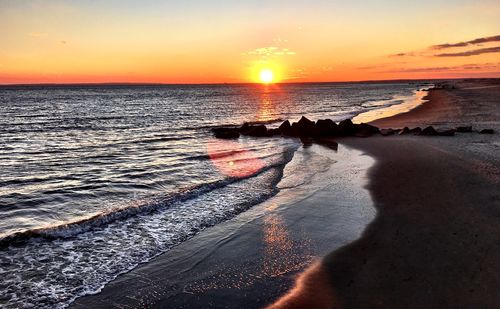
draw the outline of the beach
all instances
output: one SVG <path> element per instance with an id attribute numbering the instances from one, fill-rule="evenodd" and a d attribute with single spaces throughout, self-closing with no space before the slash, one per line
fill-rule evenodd
<path id="1" fill-rule="evenodd" d="M 274 302 L 294 285 L 294 279 L 314 261 L 322 264 L 321 271 L 331 289 L 321 290 L 321 285 L 308 287 L 333 296 L 333 305 L 343 308 L 420 308 L 424 307 L 489 308 L 499 307 L 500 262 L 500 165 L 497 153 L 500 145 L 498 134 L 486 135 L 474 133 L 457 133 L 455 137 L 398 136 L 337 139 L 339 150 L 335 152 L 318 145 L 300 150 L 307 165 L 308 152 L 330 159 L 328 169 L 311 176 L 301 191 L 293 189 L 285 195 L 286 185 L 276 196 L 225 222 L 203 231 L 180 245 L 112 281 L 97 294 L 77 299 L 70 308 L 136 307 L 173 308 L 261 308 Z M 418 126 L 455 127 L 461 125 L 472 125 L 474 129 L 492 128 L 499 133 L 498 99 L 500 95 L 499 80 L 454 81 L 455 89 L 430 90 L 426 103 L 408 112 L 373 122 L 376 126 L 397 128 Z M 297 296 L 310 294 L 297 288 L 290 300 L 302 301 Z"/>

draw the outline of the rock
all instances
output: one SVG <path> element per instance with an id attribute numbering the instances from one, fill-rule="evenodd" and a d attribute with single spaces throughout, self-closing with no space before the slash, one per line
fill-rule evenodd
<path id="1" fill-rule="evenodd" d="M 354 133 L 354 136 L 357 137 L 361 137 L 363 138 L 372 136 L 373 134 L 369 132 L 363 131 L 358 132 Z"/>
<path id="2" fill-rule="evenodd" d="M 479 132 L 481 134 L 494 134 L 494 130 L 492 129 L 484 129 Z"/>
<path id="3" fill-rule="evenodd" d="M 304 116 L 302 116 L 298 122 L 298 125 L 302 127 L 313 126 L 314 126 L 314 122 L 310 120 Z"/>
<path id="4" fill-rule="evenodd" d="M 411 133 L 415 135 L 421 134 L 419 133 L 422 131 L 420 127 L 415 127 L 417 128 L 410 129 L 409 133 Z"/>
<path id="5" fill-rule="evenodd" d="M 268 136 L 267 129 L 265 125 L 257 125 L 255 126 L 249 126 L 248 130 L 242 132 L 242 134 L 252 136 L 259 137 L 263 137 Z"/>
<path id="6" fill-rule="evenodd" d="M 235 128 L 214 128 L 212 130 L 216 138 L 227 139 L 235 139 L 240 137 L 240 134 L 239 129 Z"/>
<path id="7" fill-rule="evenodd" d="M 282 134 L 280 129 L 276 128 L 274 129 L 268 129 L 267 132 L 267 136 L 271 136 L 280 135 Z"/>
<path id="8" fill-rule="evenodd" d="M 405 127 L 397 134 L 402 135 L 408 134 L 410 133 L 410 129 L 408 127 Z"/>
<path id="9" fill-rule="evenodd" d="M 292 136 L 304 136 L 311 137 L 316 135 L 317 131 L 314 122 L 310 120 L 303 116 L 302 116 L 298 123 L 292 123 L 291 130 Z"/>
<path id="10" fill-rule="evenodd" d="M 351 120 L 352 119 L 346 119 L 339 122 L 338 127 L 338 131 L 339 135 L 344 136 L 349 136 L 354 134 L 356 130 L 356 129 L 354 125 Z"/>
<path id="11" fill-rule="evenodd" d="M 456 132 L 465 133 L 473 132 L 472 131 L 472 126 L 461 126 L 456 128 Z"/>
<path id="12" fill-rule="evenodd" d="M 240 133 L 245 134 L 246 131 L 247 133 L 250 129 L 250 127 L 249 123 L 245 122 L 240 128 Z"/>
<path id="13" fill-rule="evenodd" d="M 425 128 L 419 133 L 419 135 L 428 136 L 434 136 L 438 135 L 438 132 L 431 126 L 429 126 Z"/>
<path id="14" fill-rule="evenodd" d="M 326 137 L 327 136 L 333 136 L 337 135 L 338 128 L 336 123 L 330 119 L 321 119 L 316 122 L 316 127 L 317 135 L 320 136 Z"/>
<path id="15" fill-rule="evenodd" d="M 291 135 L 291 125 L 289 121 L 290 120 L 285 120 L 278 128 L 278 130 L 282 133 L 280 134 L 287 135 Z"/>
<path id="16" fill-rule="evenodd" d="M 453 129 L 447 129 L 443 130 L 438 130 L 437 132 L 439 136 L 454 136 L 455 134 L 455 130 Z"/>
<path id="17" fill-rule="evenodd" d="M 306 148 L 312 146 L 313 142 L 313 139 L 309 137 L 300 137 L 300 139 L 302 143 L 304 148 Z"/>
<path id="18" fill-rule="evenodd" d="M 314 142 L 323 146 L 331 149 L 335 151 L 339 150 L 338 149 L 338 143 L 333 140 L 329 138 L 317 138 L 313 140 L 315 141 Z"/>
<path id="19" fill-rule="evenodd" d="M 355 136 L 360 137 L 367 137 L 380 132 L 379 128 L 368 124 L 362 123 L 360 124 L 354 124 L 355 130 Z"/>
<path id="20" fill-rule="evenodd" d="M 381 129 L 380 132 L 381 135 L 386 136 L 392 135 L 396 132 L 392 129 L 391 128 L 387 129 Z"/>

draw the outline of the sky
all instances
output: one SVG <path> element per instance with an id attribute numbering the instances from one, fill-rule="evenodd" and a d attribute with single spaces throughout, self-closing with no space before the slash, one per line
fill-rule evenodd
<path id="1" fill-rule="evenodd" d="M 48 1 L 0 0 L 0 84 L 25 83 L 90 83 L 113 82 L 162 83 L 225 83 L 258 82 L 259 72 L 265 69 L 272 70 L 276 82 L 309 82 L 479 77 L 500 77 L 500 2 L 496 0 L 369 0 L 324 0 L 210 1 L 196 0 L 170 1 L 88 0 Z"/>

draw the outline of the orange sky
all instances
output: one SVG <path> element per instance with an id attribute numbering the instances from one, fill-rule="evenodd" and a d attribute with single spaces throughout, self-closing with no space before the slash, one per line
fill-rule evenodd
<path id="1" fill-rule="evenodd" d="M 0 83 L 158 82 L 163 83 L 195 83 L 254 82 L 260 68 L 272 68 L 279 80 L 284 82 L 341 81 L 384 79 L 476 77 L 500 77 L 500 4 L 496 1 L 443 0 L 401 1 L 386 0 L 372 1 L 331 1 L 321 0 L 299 1 L 222 1 L 215 2 L 186 0 L 181 3 L 170 1 L 46 1 L 19 1 L 0 1 Z M 449 43 L 456 46 L 435 46 Z"/>

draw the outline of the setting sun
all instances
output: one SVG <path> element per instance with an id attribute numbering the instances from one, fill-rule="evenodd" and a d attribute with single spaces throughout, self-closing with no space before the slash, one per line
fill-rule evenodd
<path id="1" fill-rule="evenodd" d="M 269 83 L 273 82 L 274 78 L 274 76 L 273 72 L 269 69 L 264 69 L 260 71 L 259 78 L 262 83 Z"/>

